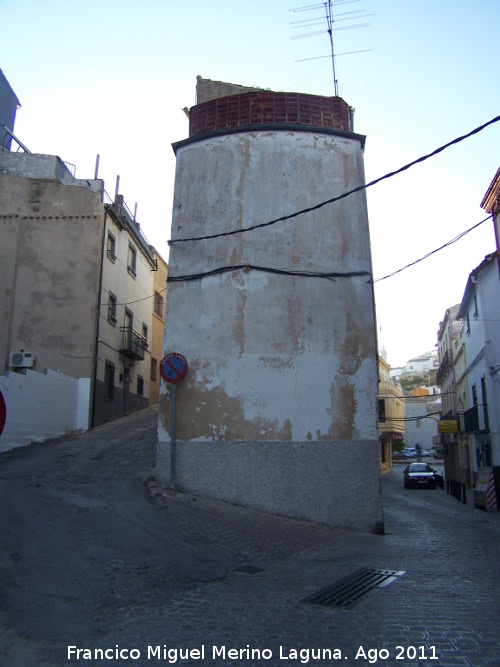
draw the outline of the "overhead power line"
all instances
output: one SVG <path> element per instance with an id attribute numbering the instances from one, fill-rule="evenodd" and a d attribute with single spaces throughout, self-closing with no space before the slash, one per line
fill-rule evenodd
<path id="1" fill-rule="evenodd" d="M 301 271 L 297 270 L 285 270 L 268 267 L 245 264 L 237 265 L 224 266 L 194 274 L 174 276 L 169 275 L 166 283 L 196 280 L 215 275 L 220 275 L 224 273 L 242 270 L 246 272 L 251 270 L 287 276 L 321 278 L 333 280 L 337 278 L 370 277 L 370 273 L 366 271 L 334 272 Z"/>
<path id="2" fill-rule="evenodd" d="M 459 240 L 464 236 L 478 227 L 485 222 L 491 219 L 493 215 L 490 215 L 484 219 L 470 228 L 462 232 L 453 239 L 449 241 L 441 246 L 427 253 L 420 258 L 393 272 L 383 277 L 374 280 L 373 282 L 379 282 L 386 279 L 391 277 L 419 263 L 434 254 L 453 244 Z"/>
<path id="3" fill-rule="evenodd" d="M 215 234 L 172 240 L 168 241 L 169 246 L 180 243 L 207 240 L 244 233 L 258 229 L 267 227 L 283 221 L 289 220 L 305 214 L 310 213 L 323 207 L 341 200 L 399 174 L 418 164 L 423 162 L 437 155 L 453 145 L 457 144 L 474 135 L 500 120 L 500 114 L 489 121 L 467 133 L 441 146 L 430 153 L 415 160 L 394 171 L 388 173 L 368 183 L 345 192 L 342 194 L 322 202 L 318 204 L 272 220 L 245 228 L 232 230 Z"/>
<path id="4" fill-rule="evenodd" d="M 402 422 L 419 421 L 423 419 L 432 418 L 438 415 L 442 415 L 440 411 L 434 412 L 429 414 L 412 417 L 394 417 L 388 418 L 388 420 L 398 422 Z"/>

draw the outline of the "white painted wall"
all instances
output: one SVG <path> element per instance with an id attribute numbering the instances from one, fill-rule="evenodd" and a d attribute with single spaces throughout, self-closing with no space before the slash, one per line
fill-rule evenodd
<path id="1" fill-rule="evenodd" d="M 421 445 L 422 449 L 429 449 L 433 447 L 434 439 L 438 434 L 438 428 L 437 423 L 439 419 L 440 415 L 428 416 L 429 408 L 431 412 L 440 411 L 440 395 L 433 396 L 409 398 L 407 395 L 404 402 L 405 406 L 405 417 L 407 420 L 405 424 L 406 433 L 405 436 L 405 444 L 409 447 L 413 447 L 417 444 Z M 430 408 L 427 407 L 431 404 Z"/>
<path id="2" fill-rule="evenodd" d="M 178 489 L 309 519 L 364 530 L 378 530 L 382 520 L 376 404 L 378 386 L 371 257 L 365 193 L 360 193 L 294 219 L 251 232 L 170 246 L 169 277 L 196 276 L 194 280 L 168 283 L 164 350 L 183 354 L 189 362 L 189 374 L 177 387 Z M 268 130 L 204 137 L 178 146 L 172 229 L 172 240 L 245 228 L 318 204 L 364 183 L 363 151 L 359 136 L 306 130 L 277 130 L 270 126 Z M 169 479 L 170 428 L 168 388 L 163 388 L 160 405 L 157 467 L 160 479 Z M 362 273 L 330 279 L 263 272 L 261 266 L 280 271 Z M 196 275 L 228 267 L 225 273 L 201 277 Z"/>
<path id="3" fill-rule="evenodd" d="M 52 370 L 46 370 L 40 373 L 27 369 L 22 373 L 9 372 L 0 377 L 0 389 L 5 399 L 7 414 L 4 431 L 0 436 L 0 452 L 20 446 L 58 436 L 74 430 L 88 430 L 89 419 L 90 378 L 83 378 L 78 380 Z"/>
<path id="4" fill-rule="evenodd" d="M 364 192 L 333 205 L 299 218 L 245 234 L 172 246 L 170 253 L 170 276 L 191 275 L 227 266 L 242 265 L 306 272 L 365 272 L 359 276 L 328 279 L 286 276 L 242 269 L 187 282 L 169 283 L 164 349 L 184 354 L 191 366 L 178 417 L 179 437 L 188 440 L 308 440 L 376 438 L 376 347 L 368 222 Z M 361 184 L 364 178 L 361 143 L 356 139 L 302 131 L 287 131 L 245 132 L 197 141 L 178 149 L 172 239 L 229 231 L 266 221 L 322 201 Z"/>
<path id="5" fill-rule="evenodd" d="M 500 330 L 498 324 L 500 320 L 500 283 L 496 258 L 492 258 L 479 272 L 476 277 L 476 282 L 471 282 L 474 287 L 467 305 L 467 311 L 469 318 L 469 327 L 465 316 L 463 325 L 465 332 L 464 336 L 467 365 L 467 381 L 469 396 L 469 407 L 472 407 L 472 386 L 475 385 L 479 404 L 482 404 L 481 381 L 484 377 L 486 386 L 493 465 L 500 465 Z M 479 449 L 483 436 L 478 435 L 474 438 Z M 477 459 L 474 455 L 473 463 L 475 471 L 477 468 Z M 474 293 L 476 297 L 477 309 L 474 300 Z"/>
<path id="6" fill-rule="evenodd" d="M 403 372 L 408 374 L 415 373 L 426 373 L 433 369 L 437 368 L 437 352 L 432 352 L 413 358 L 407 361 Z"/>

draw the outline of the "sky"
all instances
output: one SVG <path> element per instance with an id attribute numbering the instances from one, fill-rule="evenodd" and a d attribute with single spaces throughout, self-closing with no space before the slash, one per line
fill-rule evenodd
<path id="1" fill-rule="evenodd" d="M 15 134 L 34 153 L 54 154 L 75 165 L 77 178 L 93 178 L 99 154 L 99 178 L 104 178 L 106 190 L 113 198 L 118 174 L 122 193 L 148 239 L 167 261 L 175 168 L 172 144 L 188 137 L 188 120 L 182 109 L 195 104 L 196 76 L 274 90 L 332 96 L 334 89 L 330 48 L 323 8 L 302 10 L 315 4 L 293 0 L 189 0 L 85 0 L 0 0 L 0 67 L 22 104 L 16 116 Z M 498 82 L 500 2 L 494 0 L 344 0 L 334 3 L 334 41 L 338 94 L 355 109 L 354 132 L 366 136 L 364 160 L 367 182 L 392 172 L 500 115 L 500 89 Z M 404 172 L 367 189 L 379 345 L 393 367 L 404 365 L 409 359 L 436 348 L 438 327 L 448 308 L 460 302 L 470 273 L 495 247 L 492 221 L 486 221 L 462 239 L 390 278 L 381 279 L 444 245 L 488 216 L 479 206 L 500 164 L 500 121 Z M 317 25 L 306 27 L 296 21 L 317 19 Z"/>

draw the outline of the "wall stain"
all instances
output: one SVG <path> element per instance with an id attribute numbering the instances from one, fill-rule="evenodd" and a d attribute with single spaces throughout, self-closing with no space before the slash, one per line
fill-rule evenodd
<path id="1" fill-rule="evenodd" d="M 373 341 L 373 337 L 370 329 L 360 328 L 357 320 L 350 311 L 345 311 L 346 325 L 346 334 L 342 350 L 340 369 L 341 373 L 346 376 L 354 376 L 359 370 L 361 365 L 366 358 L 370 357 Z"/>
<path id="2" fill-rule="evenodd" d="M 349 379 L 337 374 L 335 381 L 331 386 L 330 391 L 332 410 L 332 414 L 337 415 L 331 425 L 327 434 L 321 436 L 320 440 L 351 440 L 355 438 L 354 427 L 356 413 L 357 409 L 356 390 L 355 386 L 350 383 Z"/>
<path id="3" fill-rule="evenodd" d="M 293 368 L 294 364 L 294 360 L 291 358 L 286 359 L 279 357 L 264 356 L 260 356 L 259 359 L 265 366 L 276 369 L 280 369 Z"/>
<path id="4" fill-rule="evenodd" d="M 284 423 L 280 424 L 278 418 L 272 419 L 258 415 L 250 420 L 245 418 L 244 409 L 244 396 L 230 397 L 222 385 L 208 390 L 204 381 L 179 384 L 177 394 L 176 436 L 180 440 L 197 440 L 210 438 L 214 441 L 267 441 L 271 440 L 284 441 L 292 441 L 292 425 L 290 419 L 285 419 Z M 168 406 L 163 415 L 166 431 L 170 430 L 170 412 Z M 190 368 L 190 374 L 196 376 L 196 363 L 191 363 Z"/>
<path id="5" fill-rule="evenodd" d="M 246 348 L 246 337 L 245 316 L 247 299 L 247 295 L 245 287 L 245 281 L 240 271 L 237 271 L 232 274 L 232 280 L 238 287 L 235 293 L 236 305 L 236 312 L 233 318 L 233 338 L 237 345 L 238 346 L 239 354 L 242 355 Z"/>

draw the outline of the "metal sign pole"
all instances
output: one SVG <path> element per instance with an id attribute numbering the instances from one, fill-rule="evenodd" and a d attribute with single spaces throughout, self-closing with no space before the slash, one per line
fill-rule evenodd
<path id="1" fill-rule="evenodd" d="M 165 355 L 160 364 L 160 375 L 166 382 L 170 384 L 171 418 L 170 423 L 171 445 L 170 478 L 170 486 L 174 493 L 176 492 L 176 394 L 176 387 L 177 383 L 183 380 L 187 374 L 188 370 L 188 363 L 185 357 L 181 354 L 174 352 L 170 352 Z"/>
<path id="2" fill-rule="evenodd" d="M 171 431 L 171 472 L 170 478 L 171 488 L 175 494 L 176 488 L 176 398 L 177 388 L 176 384 L 171 384 L 171 425 L 170 429 Z"/>

